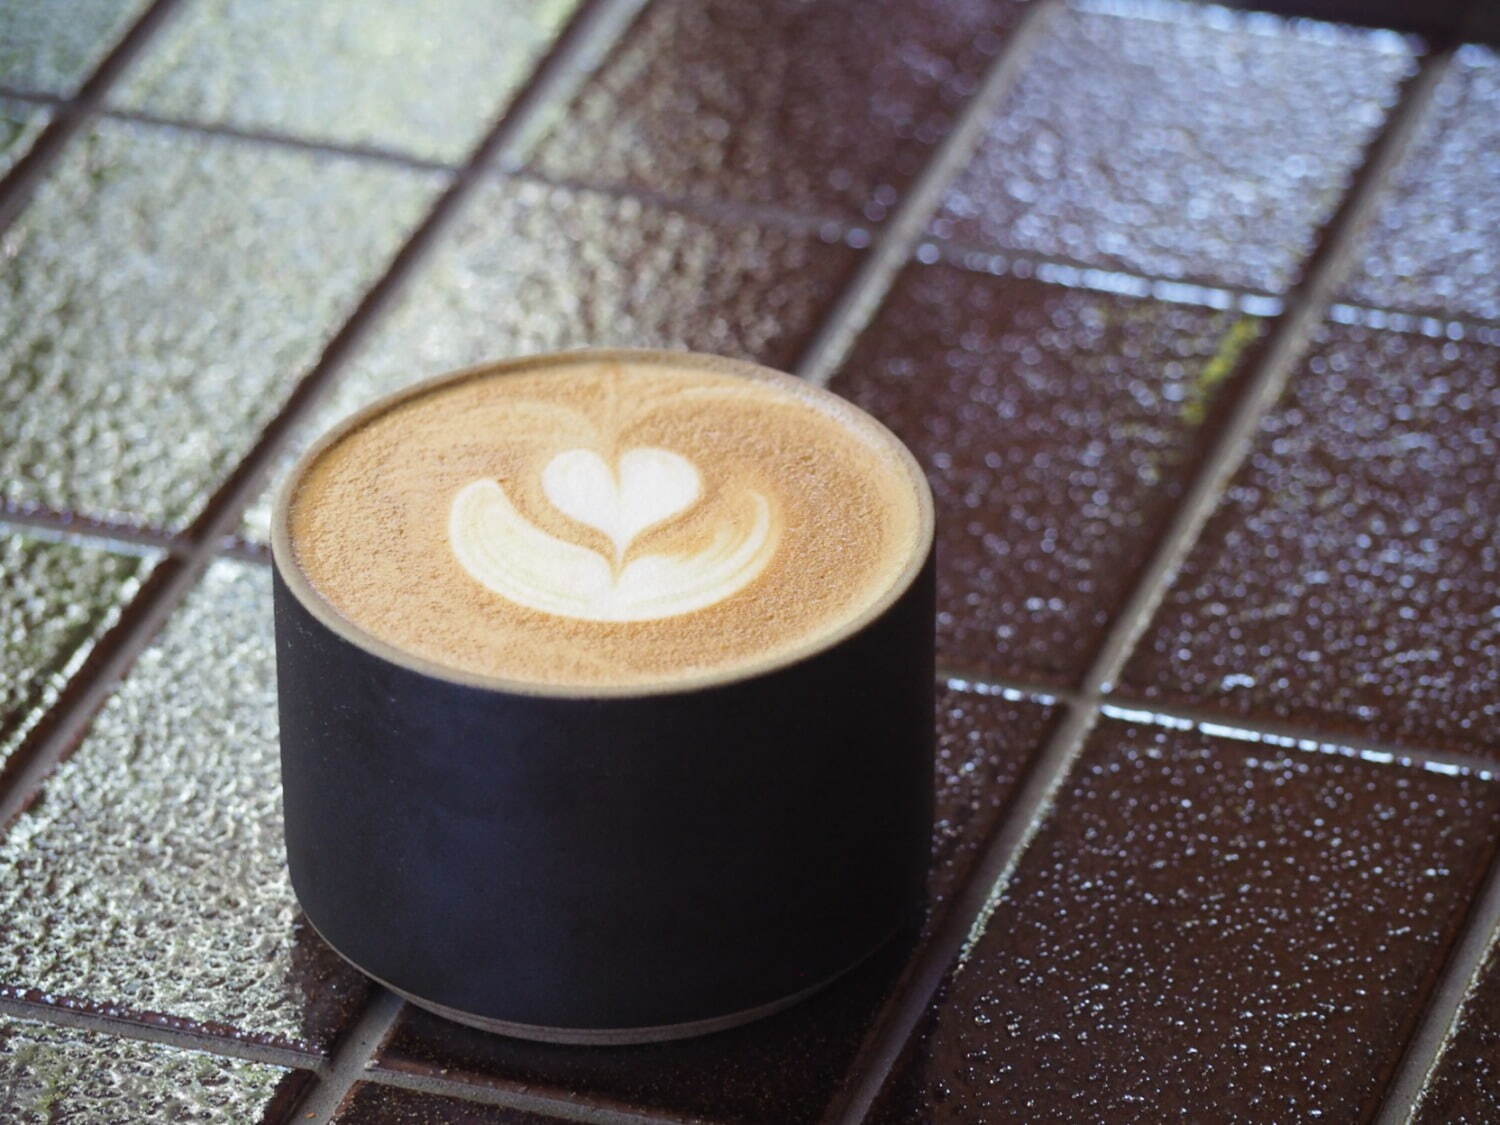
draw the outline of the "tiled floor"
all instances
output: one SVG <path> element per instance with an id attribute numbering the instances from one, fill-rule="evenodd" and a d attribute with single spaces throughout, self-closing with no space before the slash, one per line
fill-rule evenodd
<path id="1" fill-rule="evenodd" d="M 1166 0 L 590 0 L 337 4 L 286 0 L 39 0 L 0 6 L 0 865 L 0 1121 L 677 1122 L 1500 1121 L 1500 484 L 1500 64 L 1482 0 L 1462 35 L 1458 0 L 1390 14 L 1430 38 Z M 766 1021 L 695 1041 L 617 1049 L 558 1048 L 481 1034 L 398 1005 L 333 956 L 300 919 L 283 870 L 265 538 L 269 488 L 318 431 L 378 393 L 489 356 L 585 344 L 687 347 L 746 356 L 823 380 L 887 420 L 924 460 L 941 506 L 938 812 L 928 919 L 816 997 Z"/>

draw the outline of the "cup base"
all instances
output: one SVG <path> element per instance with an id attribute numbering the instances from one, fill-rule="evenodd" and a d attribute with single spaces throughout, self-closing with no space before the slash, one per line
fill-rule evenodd
<path id="1" fill-rule="evenodd" d="M 366 977 L 415 1006 L 454 1022 L 481 1030 L 518 1039 L 567 1045 L 620 1046 L 663 1042 L 707 1035 L 753 1022 L 780 1012 L 824 989 L 861 965 L 888 943 L 897 931 L 887 934 L 868 951 L 837 972 L 804 989 L 762 1005 L 707 1019 L 651 1026 L 624 1028 L 576 1028 L 536 1025 L 496 1019 L 450 1007 L 411 993 L 370 972 L 327 940 L 309 920 L 308 924 L 336 954 Z"/>

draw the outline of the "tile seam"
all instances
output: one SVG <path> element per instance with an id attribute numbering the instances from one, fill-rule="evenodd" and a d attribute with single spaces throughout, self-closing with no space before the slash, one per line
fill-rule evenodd
<path id="1" fill-rule="evenodd" d="M 1374 1120 L 1377 1125 L 1400 1125 L 1415 1121 L 1428 1085 L 1460 1025 L 1471 990 L 1477 982 L 1491 948 L 1500 940 L 1500 851 L 1495 852 L 1457 938 L 1439 972 L 1439 976 L 1387 1087 Z"/>
<path id="2" fill-rule="evenodd" d="M 106 1015 L 90 1011 L 10 997 L 0 996 L 0 1016 L 103 1034 L 113 1038 L 152 1043 L 229 1058 L 303 1070 L 315 1073 L 326 1066 L 327 1060 L 315 1053 L 294 1048 L 273 1046 L 205 1031 L 200 1032 Z"/>
<path id="3" fill-rule="evenodd" d="M 169 554 L 183 554 L 188 548 L 186 541 L 177 536 L 149 528 L 91 520 L 81 516 L 75 517 L 47 510 L 28 511 L 10 508 L 0 504 L 0 525 L 24 531 L 28 529 L 60 533 L 83 540 L 96 542 L 103 549 L 111 543 L 122 543 L 159 549 Z"/>
<path id="4" fill-rule="evenodd" d="M 58 161 L 72 137 L 97 117 L 109 89 L 162 26 L 186 0 L 154 0 L 106 54 L 73 95 L 54 101 L 55 113 L 31 147 L 0 180 L 0 233 L 4 232 L 25 207 L 35 189 Z"/>
<path id="5" fill-rule="evenodd" d="M 847 355 L 854 342 L 888 294 L 900 270 L 909 262 L 944 194 L 982 140 L 987 121 L 1017 80 L 1023 60 L 1062 6 L 1063 0 L 1037 0 L 1022 16 L 1006 38 L 976 92 L 960 113 L 953 128 L 932 154 L 919 176 L 914 180 L 889 221 L 877 229 L 871 248 L 791 369 L 814 385 L 826 386 Z"/>
<path id="6" fill-rule="evenodd" d="M 285 1115 L 285 1122 L 330 1120 L 364 1073 L 367 1065 L 394 1025 L 404 1002 L 393 993 L 375 984 L 376 992 L 337 1044 L 326 1066 L 322 1068 Z"/>
<path id="7" fill-rule="evenodd" d="M 706 1119 L 696 1117 L 654 1113 L 642 1110 L 633 1110 L 600 1101 L 579 1100 L 538 1091 L 536 1087 L 508 1083 L 472 1082 L 457 1078 L 422 1075 L 386 1068 L 371 1068 L 360 1076 L 361 1081 L 386 1087 L 461 1099 L 471 1103 L 513 1109 L 565 1120 L 597 1123 L 601 1125 L 697 1125 Z"/>
<path id="8" fill-rule="evenodd" d="M 463 165 L 423 157 L 385 146 L 320 141 L 276 130 L 243 127 L 221 122 L 203 122 L 140 110 L 102 105 L 98 113 L 99 119 L 136 124 L 198 136 L 220 138 L 244 143 L 358 160 L 422 172 L 458 172 Z"/>
<path id="9" fill-rule="evenodd" d="M 1135 579 L 1129 596 L 1112 621 L 1075 698 L 1050 739 L 1025 771 L 1006 817 L 991 838 L 938 935 L 921 951 L 905 992 L 897 994 L 878 1020 L 851 1070 L 851 1084 L 836 1107 L 838 1121 L 847 1125 L 865 1120 L 951 965 L 962 962 L 971 950 L 1101 714 L 1105 696 L 1215 505 L 1223 488 L 1248 451 L 1260 420 L 1285 384 L 1311 330 L 1326 311 L 1385 185 L 1425 114 L 1437 84 L 1453 58 L 1454 46 L 1446 45 L 1424 56 L 1415 75 L 1402 85 L 1399 100 L 1366 150 L 1360 167 L 1302 268 L 1302 280 L 1289 291 L 1284 308 L 1223 429 L 1199 464 L 1152 555 Z"/>

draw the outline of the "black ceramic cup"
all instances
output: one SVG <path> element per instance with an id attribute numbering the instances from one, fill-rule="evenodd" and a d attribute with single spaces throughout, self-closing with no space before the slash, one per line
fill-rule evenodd
<path id="1" fill-rule="evenodd" d="M 343 619 L 317 593 L 294 562 L 287 513 L 299 476 L 326 445 L 384 403 L 347 420 L 307 453 L 281 494 L 274 517 L 275 609 L 286 841 L 292 884 L 309 921 L 344 959 L 413 1002 L 457 1021 L 520 1037 L 570 1043 L 646 1042 L 705 1033 L 768 1015 L 824 985 L 871 953 L 921 911 L 932 819 L 934 573 L 931 497 L 922 491 L 924 548 L 893 590 L 814 653 L 745 678 L 724 677 L 678 690 L 588 692 L 525 686 L 451 671 L 391 647 Z"/>

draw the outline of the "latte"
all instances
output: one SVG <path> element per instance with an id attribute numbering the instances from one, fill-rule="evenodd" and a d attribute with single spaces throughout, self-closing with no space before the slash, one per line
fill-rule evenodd
<path id="1" fill-rule="evenodd" d="M 814 652 L 874 616 L 909 584 L 931 545 L 932 509 L 927 486 L 909 452 L 877 422 L 828 392 L 749 364 L 685 353 L 576 352 L 479 368 L 420 385 L 357 416 L 309 453 L 286 487 L 276 529 L 278 557 L 306 580 L 315 601 L 398 660 L 430 665 L 470 680 L 549 690 L 649 691 L 750 675 Z"/>

